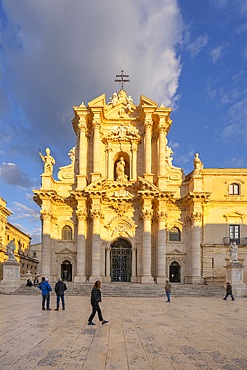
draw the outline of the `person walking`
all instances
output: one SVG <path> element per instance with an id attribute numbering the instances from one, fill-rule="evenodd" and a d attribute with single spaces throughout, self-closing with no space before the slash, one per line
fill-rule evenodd
<path id="1" fill-rule="evenodd" d="M 56 305 L 56 309 L 54 310 L 58 311 L 59 310 L 59 306 L 60 300 L 61 298 L 62 305 L 62 309 L 65 310 L 65 304 L 64 293 L 67 289 L 67 287 L 65 283 L 63 282 L 61 278 L 60 277 L 55 285 L 55 291 L 57 298 Z"/>
<path id="2" fill-rule="evenodd" d="M 224 298 L 223 299 L 223 300 L 227 300 L 227 297 L 230 295 L 232 299 L 233 302 L 235 299 L 232 293 L 232 287 L 230 283 L 228 282 L 227 281 L 226 290 L 226 294 Z"/>
<path id="3" fill-rule="evenodd" d="M 169 280 L 166 280 L 165 289 L 167 300 L 166 302 L 170 302 L 171 288 L 171 282 L 170 284 Z"/>
<path id="4" fill-rule="evenodd" d="M 100 280 L 96 281 L 91 292 L 91 300 L 92 312 L 88 320 L 88 325 L 95 325 L 94 321 L 93 323 L 93 319 L 95 316 L 96 312 L 98 313 L 98 317 L 100 322 L 102 322 L 102 324 L 105 324 L 109 322 L 109 321 L 103 319 L 102 313 L 100 308 L 99 304 L 101 301 L 101 289 L 100 291 L 101 286 L 101 282 L 99 281 Z"/>
<path id="5" fill-rule="evenodd" d="M 46 303 L 46 308 L 47 310 L 51 310 L 50 307 L 50 293 L 52 290 L 51 286 L 50 286 L 48 278 L 45 278 L 42 282 L 38 287 L 41 290 L 42 294 L 42 310 L 45 310 L 45 305 Z"/>

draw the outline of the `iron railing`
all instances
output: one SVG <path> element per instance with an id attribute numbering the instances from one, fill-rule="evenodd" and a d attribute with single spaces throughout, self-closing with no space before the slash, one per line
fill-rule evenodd
<path id="1" fill-rule="evenodd" d="M 247 237 L 243 238 L 236 238 L 224 237 L 223 240 L 223 244 L 226 245 L 230 245 L 230 244 L 235 242 L 238 245 L 247 245 Z"/>

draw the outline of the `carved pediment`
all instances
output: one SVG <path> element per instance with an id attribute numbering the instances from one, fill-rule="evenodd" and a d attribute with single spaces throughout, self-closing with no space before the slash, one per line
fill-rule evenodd
<path id="1" fill-rule="evenodd" d="M 114 237 L 123 236 L 128 236 L 133 238 L 135 235 L 135 231 L 137 226 L 132 219 L 131 219 L 127 217 L 120 217 L 116 216 L 104 227 L 108 230 L 110 238 Z"/>
<path id="2" fill-rule="evenodd" d="M 75 254 L 77 253 L 73 251 L 66 247 L 66 248 L 63 249 L 58 251 L 55 251 L 55 254 L 65 254 L 63 255 L 71 254 Z"/>
<path id="3" fill-rule="evenodd" d="M 96 193 L 105 194 L 110 192 L 114 193 L 114 192 L 122 190 L 125 187 L 126 183 L 120 181 L 106 180 L 105 178 L 103 179 L 98 179 L 93 182 L 87 186 L 84 190 L 85 193 Z"/>
<path id="4" fill-rule="evenodd" d="M 154 184 L 147 180 L 141 177 L 138 177 L 138 193 L 141 194 L 149 193 L 151 195 L 159 195 L 159 189 Z"/>
<path id="5" fill-rule="evenodd" d="M 183 255 L 186 253 L 179 251 L 181 250 L 175 249 L 169 253 L 167 254 L 172 255 Z"/>
<path id="6" fill-rule="evenodd" d="M 222 216 L 226 218 L 226 221 L 230 219 L 241 220 L 246 216 L 246 215 L 240 212 L 236 211 L 237 212 L 232 212 Z"/>
<path id="7" fill-rule="evenodd" d="M 97 107 L 104 107 L 106 105 L 105 100 L 106 102 L 105 98 L 105 94 L 103 94 L 99 96 L 94 99 L 88 103 L 88 105 L 90 108 Z"/>
<path id="8" fill-rule="evenodd" d="M 147 106 L 157 108 L 158 106 L 158 104 L 152 100 L 143 95 L 141 95 L 140 100 L 140 105 L 143 106 Z"/>
<path id="9" fill-rule="evenodd" d="M 115 142 L 124 141 L 128 141 L 126 142 L 133 141 L 138 142 L 142 139 L 141 138 L 136 127 L 130 125 L 130 124 L 126 125 L 122 124 L 118 126 L 114 126 L 111 131 L 103 140 L 105 142 L 112 142 L 117 141 Z"/>

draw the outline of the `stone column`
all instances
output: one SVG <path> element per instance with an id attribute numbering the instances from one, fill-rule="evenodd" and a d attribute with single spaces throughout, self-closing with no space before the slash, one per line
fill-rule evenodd
<path id="1" fill-rule="evenodd" d="M 191 216 L 192 223 L 192 227 L 191 254 L 191 283 L 194 284 L 200 284 L 204 281 L 203 280 L 201 276 L 201 213 L 199 212 L 193 212 Z"/>
<path id="2" fill-rule="evenodd" d="M 110 245 L 107 245 L 105 251 L 106 249 L 106 282 L 110 282 L 111 281 L 110 270 L 110 249 L 111 251 Z"/>
<path id="3" fill-rule="evenodd" d="M 166 221 L 167 215 L 164 211 L 159 211 L 157 215 L 158 225 L 158 237 L 157 254 L 156 258 L 157 264 L 157 283 L 160 284 L 164 284 L 166 279 L 167 279 L 166 264 Z"/>
<path id="4" fill-rule="evenodd" d="M 79 189 L 84 188 L 87 184 L 87 175 L 86 177 L 87 169 L 87 160 L 86 162 L 87 157 L 86 152 L 87 154 L 87 149 L 86 128 L 86 117 L 83 117 L 78 124 L 79 134 L 79 174 L 77 177 L 77 186 Z"/>
<path id="5" fill-rule="evenodd" d="M 100 126 L 100 122 L 98 117 L 95 117 L 93 120 L 94 135 L 93 146 L 93 167 L 92 182 L 101 176 L 100 169 Z"/>
<path id="6" fill-rule="evenodd" d="M 165 176 L 166 170 L 165 171 L 165 166 L 166 158 L 165 153 L 166 143 L 167 145 L 166 131 L 164 127 L 160 127 L 159 136 L 159 176 Z"/>
<path id="7" fill-rule="evenodd" d="M 74 279 L 74 282 L 79 283 L 85 283 L 86 281 L 86 250 L 85 229 L 85 223 L 87 219 L 87 212 L 86 208 L 82 209 L 78 209 L 76 213 L 77 217 L 78 227 L 78 231 L 76 243 L 77 249 L 77 273 Z"/>
<path id="8" fill-rule="evenodd" d="M 108 173 L 107 175 L 108 179 L 113 180 L 114 178 L 113 160 L 112 157 L 112 148 L 108 147 Z"/>
<path id="9" fill-rule="evenodd" d="M 131 282 L 137 282 L 137 254 L 136 256 L 137 252 L 137 248 L 135 246 L 133 247 L 132 248 L 132 271 Z"/>
<path id="10" fill-rule="evenodd" d="M 145 123 L 145 173 L 147 174 L 151 174 L 151 160 L 152 156 L 151 149 L 151 143 L 152 125 L 152 120 L 150 119 L 146 119 L 144 125 Z"/>
<path id="11" fill-rule="evenodd" d="M 131 171 L 131 178 L 132 180 L 136 180 L 137 176 L 137 143 L 134 143 L 133 141 L 132 146 L 132 154 Z"/>
<path id="12" fill-rule="evenodd" d="M 141 282 L 144 283 L 152 283 L 154 282 L 151 274 L 151 229 L 152 211 L 148 210 L 144 210 L 142 213 L 143 223 L 143 238 L 142 259 L 142 271 Z"/>
<path id="13" fill-rule="evenodd" d="M 41 275 L 50 279 L 51 273 L 51 235 L 50 237 L 51 229 L 51 220 L 52 216 L 51 211 L 47 211 L 43 210 L 42 212 L 41 210 L 42 230 L 42 239 L 41 260 Z"/>
<path id="14" fill-rule="evenodd" d="M 100 274 L 101 268 L 100 270 L 101 256 L 101 243 L 100 234 L 101 218 L 101 214 L 100 210 L 94 209 L 91 214 L 91 217 L 93 222 L 92 243 L 92 273 L 90 279 L 91 282 L 95 282 L 97 280 L 102 280 L 102 278 Z"/>

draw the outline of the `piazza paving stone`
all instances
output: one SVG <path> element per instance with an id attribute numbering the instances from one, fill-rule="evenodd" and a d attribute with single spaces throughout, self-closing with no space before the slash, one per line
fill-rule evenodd
<path id="1" fill-rule="evenodd" d="M 90 301 L 89 297 L 71 296 L 66 296 L 66 310 L 55 311 L 55 296 L 51 297 L 51 311 L 41 311 L 41 295 L 0 295 L 0 370 L 10 369 L 17 370 L 32 369 L 49 370 L 53 369 L 66 370 L 80 369 L 87 370 L 191 370 L 195 369 L 206 370 L 234 370 L 247 369 L 247 298 L 240 298 L 233 301 L 224 301 L 220 298 L 177 297 L 172 299 L 171 303 L 165 303 L 165 297 L 149 298 L 105 297 L 102 289 L 103 302 L 101 304 L 104 318 L 110 321 L 103 326 L 98 320 L 98 316 L 94 318 L 95 326 L 88 326 L 87 321 L 91 311 Z"/>

